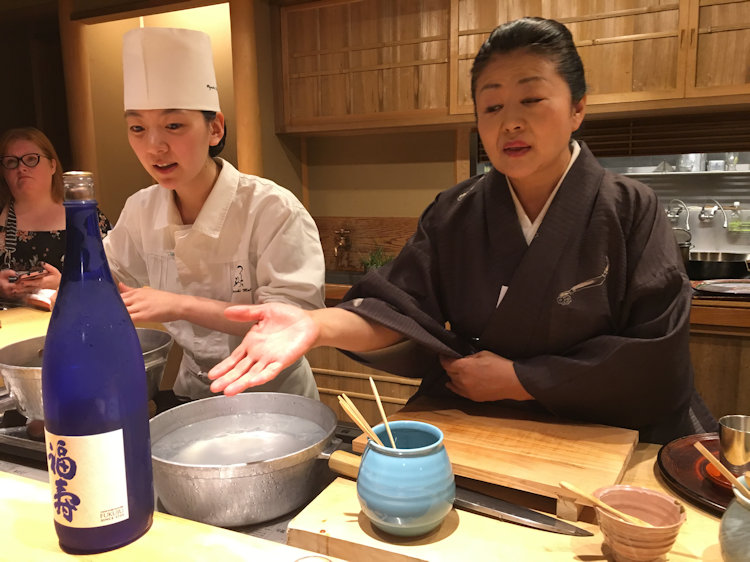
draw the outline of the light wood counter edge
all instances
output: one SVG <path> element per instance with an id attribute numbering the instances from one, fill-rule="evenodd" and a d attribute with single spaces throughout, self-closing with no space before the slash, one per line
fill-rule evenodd
<path id="1" fill-rule="evenodd" d="M 2 544 L 2 560 L 47 561 L 76 559 L 121 561 L 148 560 L 169 560 L 194 561 L 217 560 L 228 561 L 252 559 L 282 561 L 314 560 L 315 553 L 226 529 L 220 528 L 158 512 L 154 514 L 154 523 L 145 535 L 128 545 L 112 551 L 93 555 L 77 556 L 64 553 L 59 547 L 53 524 L 50 489 L 47 483 L 4 472 L 0 474 L 0 516 L 5 532 Z"/>

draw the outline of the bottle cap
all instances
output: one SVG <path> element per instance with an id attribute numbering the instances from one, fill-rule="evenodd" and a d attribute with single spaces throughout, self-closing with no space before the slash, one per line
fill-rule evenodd
<path id="1" fill-rule="evenodd" d="M 94 182 L 92 172 L 84 171 L 71 171 L 63 173 L 64 193 L 64 201 L 81 200 L 87 200 L 94 199 Z"/>

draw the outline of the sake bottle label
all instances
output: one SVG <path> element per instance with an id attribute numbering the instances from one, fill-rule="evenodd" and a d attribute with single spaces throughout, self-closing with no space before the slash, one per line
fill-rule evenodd
<path id="1" fill-rule="evenodd" d="M 61 436 L 45 431 L 48 464 L 54 515 L 54 520 L 62 525 L 77 528 L 103 527 L 129 518 L 123 438 L 122 428 L 114 431 L 89 436 Z"/>

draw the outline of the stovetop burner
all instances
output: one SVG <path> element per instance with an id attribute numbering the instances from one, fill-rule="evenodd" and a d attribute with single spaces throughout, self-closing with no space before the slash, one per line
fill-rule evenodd
<path id="1" fill-rule="evenodd" d="M 26 418 L 15 410 L 5 411 L 0 422 L 0 451 L 7 454 L 15 456 L 19 456 L 42 462 L 46 462 L 46 455 L 44 439 L 37 440 L 29 436 L 27 429 L 27 422 Z"/>

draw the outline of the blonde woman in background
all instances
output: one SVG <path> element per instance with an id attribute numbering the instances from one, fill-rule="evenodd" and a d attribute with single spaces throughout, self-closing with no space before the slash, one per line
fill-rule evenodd
<path id="1" fill-rule="evenodd" d="M 42 131 L 32 127 L 9 129 L 0 138 L 0 163 L 2 170 L 0 181 L 0 298 L 19 300 L 41 289 L 56 289 L 59 283 L 65 249 L 66 238 L 65 234 L 66 222 L 63 200 L 62 166 L 52 143 Z M 99 224 L 103 237 L 112 227 L 106 217 L 99 211 Z"/>

